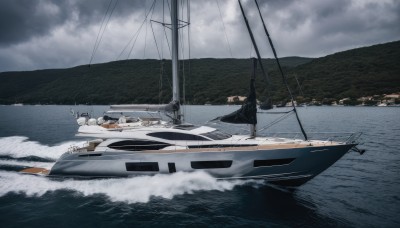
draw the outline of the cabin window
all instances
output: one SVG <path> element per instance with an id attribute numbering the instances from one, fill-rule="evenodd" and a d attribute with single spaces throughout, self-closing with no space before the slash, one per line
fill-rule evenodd
<path id="1" fill-rule="evenodd" d="M 168 163 L 169 173 L 175 173 L 176 171 L 175 163 Z"/>
<path id="2" fill-rule="evenodd" d="M 130 151 L 134 151 L 151 150 L 159 150 L 168 146 L 170 146 L 170 144 L 161 142 L 144 140 L 123 140 L 125 141 L 120 141 L 113 143 L 112 143 L 107 147 L 114 149 Z"/>
<path id="3" fill-rule="evenodd" d="M 220 130 L 216 130 L 214 131 L 205 133 L 201 134 L 201 135 L 205 136 L 214 140 L 222 140 L 227 139 L 232 137 L 233 136 L 224 132 L 218 131 Z"/>
<path id="4" fill-rule="evenodd" d="M 262 160 L 254 160 L 254 167 L 265 167 L 270 166 L 285 165 L 291 163 L 296 158 L 288 158 L 284 159 L 280 159 Z"/>
<path id="5" fill-rule="evenodd" d="M 128 162 L 130 163 L 125 163 L 127 172 L 128 171 L 159 171 L 159 167 L 158 162 Z"/>
<path id="6" fill-rule="evenodd" d="M 223 168 L 227 168 L 231 167 L 232 163 L 232 160 L 219 160 L 217 161 L 192 161 L 191 163 L 191 167 L 194 169 L 208 169 Z"/>
<path id="7" fill-rule="evenodd" d="M 78 156 L 81 157 L 89 157 L 98 156 L 102 156 L 102 154 L 82 154 Z"/>
<path id="8" fill-rule="evenodd" d="M 210 140 L 201 136 L 189 134 L 182 133 L 176 132 L 155 132 L 147 134 L 149 136 L 155 137 L 168 140 L 179 140 L 196 141 L 210 141 Z"/>

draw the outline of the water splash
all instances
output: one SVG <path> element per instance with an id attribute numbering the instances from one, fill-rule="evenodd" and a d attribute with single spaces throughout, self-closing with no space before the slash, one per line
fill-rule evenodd
<path id="1" fill-rule="evenodd" d="M 71 145 L 79 144 L 81 145 L 85 142 L 65 142 L 61 144 L 53 146 L 49 146 L 41 144 L 35 141 L 29 141 L 27 137 L 19 136 L 8 137 L 0 138 L 0 155 L 14 157 L 12 158 L 17 158 L 33 156 L 55 160 L 59 158 L 62 154 L 66 152 Z"/>
<path id="2" fill-rule="evenodd" d="M 178 172 L 170 175 L 164 174 L 160 174 L 153 176 L 141 176 L 129 178 L 91 180 L 69 180 L 56 181 L 43 177 L 19 174 L 12 172 L 0 171 L 0 197 L 11 192 L 25 194 L 30 197 L 39 197 L 48 192 L 60 190 L 70 190 L 75 191 L 85 196 L 90 196 L 96 194 L 102 194 L 108 197 L 112 201 L 120 201 L 130 203 L 146 203 L 153 197 L 160 197 L 171 200 L 174 196 L 186 194 L 191 194 L 197 191 L 206 191 L 211 190 L 224 191 L 231 190 L 237 186 L 250 185 L 256 187 L 264 184 L 264 181 L 258 180 L 218 180 L 204 172 L 196 172 L 190 173 Z"/>
<path id="3" fill-rule="evenodd" d="M 120 201 L 130 203 L 146 203 L 153 197 L 159 197 L 170 199 L 177 195 L 191 194 L 197 191 L 206 191 L 211 190 L 224 191 L 231 190 L 236 186 L 248 185 L 257 186 L 264 184 L 264 181 L 256 180 L 218 180 L 204 172 L 198 172 L 188 173 L 180 172 L 172 174 L 160 174 L 153 176 L 140 176 L 129 178 L 85 180 L 61 179 L 54 180 L 44 177 L 28 175 L 1 170 L 0 173 L 0 197 L 11 192 L 24 194 L 30 197 L 40 197 L 49 192 L 60 190 L 70 190 L 75 191 L 84 196 L 90 196 L 96 194 L 102 194 L 108 197 L 112 201 Z M 13 160 L 12 158 L 24 158 L 33 156 L 55 160 L 63 154 L 72 145 L 81 144 L 84 142 L 65 142 L 59 145 L 53 146 L 43 145 L 35 141 L 29 141 L 27 137 L 17 136 L 0 138 L 0 155 L 11 158 L 12 159 L 0 159 L 0 165 L 23 166 L 36 166 L 46 168 L 50 168 L 54 162 L 44 162 Z"/>
<path id="4" fill-rule="evenodd" d="M 54 165 L 54 162 L 41 162 L 25 161 L 21 161 L 4 159 L 0 159 L 0 166 L 2 165 L 15 166 L 32 167 L 37 167 L 49 169 Z"/>

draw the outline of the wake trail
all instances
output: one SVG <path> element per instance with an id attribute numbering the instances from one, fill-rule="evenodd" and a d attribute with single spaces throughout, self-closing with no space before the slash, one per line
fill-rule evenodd
<path id="1" fill-rule="evenodd" d="M 7 156 L 15 158 L 32 157 L 32 156 L 44 158 L 49 159 L 54 161 L 60 157 L 63 153 L 67 152 L 68 148 L 73 145 L 83 145 L 84 142 L 77 142 L 79 141 L 73 142 L 73 141 L 61 143 L 61 144 L 53 146 L 43 145 L 38 142 L 34 141 L 29 141 L 28 137 L 20 136 L 14 136 L 10 137 L 6 137 L 0 138 L 0 156 Z"/>
<path id="2" fill-rule="evenodd" d="M 84 196 L 91 196 L 97 194 L 105 195 L 109 200 L 130 203 L 146 203 L 150 201 L 152 197 L 159 197 L 171 200 L 174 196 L 186 194 L 192 194 L 198 191 L 209 191 L 213 190 L 220 191 L 228 191 L 233 189 L 234 187 L 247 185 L 258 187 L 266 183 L 261 180 L 218 180 L 204 172 L 197 172 L 189 173 L 179 172 L 172 174 L 160 174 L 152 176 L 140 176 L 128 178 L 87 180 L 76 180 L 70 179 L 59 181 L 52 180 L 45 177 L 19 174 L 14 172 L 0 171 L 0 197 L 12 192 L 15 193 L 24 194 L 29 197 L 40 197 L 46 193 L 61 190 L 68 190 L 75 191 Z"/>
<path id="3" fill-rule="evenodd" d="M 49 169 L 54 165 L 54 162 L 42 162 L 24 161 L 20 161 L 4 159 L 0 159 L 0 166 L 4 165 L 11 166 L 15 166 L 32 167 L 37 167 Z"/>

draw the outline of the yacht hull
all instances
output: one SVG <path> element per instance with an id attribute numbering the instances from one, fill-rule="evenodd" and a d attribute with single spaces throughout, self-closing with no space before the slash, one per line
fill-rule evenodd
<path id="1" fill-rule="evenodd" d="M 351 144 L 338 145 L 281 149 L 255 150 L 251 151 L 235 150 L 205 151 L 207 152 L 170 151 L 156 152 L 144 151 L 131 152 L 101 151 L 77 153 L 64 153 L 52 168 L 49 174 L 51 176 L 90 177 L 125 177 L 141 175 L 146 175 L 165 174 L 182 171 L 183 172 L 192 172 L 200 170 L 204 171 L 217 178 L 225 179 L 238 178 L 261 178 L 273 183 L 280 185 L 298 186 L 306 182 L 329 167 L 339 159 L 355 145 Z"/>

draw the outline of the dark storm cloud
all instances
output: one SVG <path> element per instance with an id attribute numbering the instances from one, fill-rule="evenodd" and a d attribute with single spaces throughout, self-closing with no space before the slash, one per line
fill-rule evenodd
<path id="1" fill-rule="evenodd" d="M 332 1 L 310 0 L 258 0 L 264 18 L 280 57 L 287 56 L 298 56 L 317 57 L 352 48 L 399 40 L 400 36 L 400 0 L 338 0 Z M 0 71 L 17 70 L 27 70 L 43 68 L 62 68 L 88 63 L 103 18 L 110 0 L 0 0 Z M 191 58 L 213 57 L 222 58 L 231 56 L 225 36 L 227 34 L 232 52 L 233 58 L 247 58 L 254 53 L 238 4 L 236 0 L 218 0 L 221 10 L 226 31 L 224 31 L 217 5 L 217 0 L 191 0 Z M 140 27 L 145 15 L 153 1 L 149 0 L 112 0 L 112 4 L 118 2 L 93 62 L 103 62 L 115 60 Z M 263 57 L 273 57 L 269 47 L 253 0 L 241 0 Z M 158 58 L 158 52 L 155 46 L 149 22 L 142 29 L 130 57 L 126 51 L 122 58 Z M 161 20 L 163 0 L 158 0 L 152 19 Z M 154 31 L 160 45 L 161 40 L 165 37 L 160 25 L 153 25 Z M 166 42 L 164 42 L 164 57 L 169 58 L 169 53 Z M 167 5 L 165 15 L 169 14 Z M 170 16 L 165 16 L 167 23 Z"/>
<path id="2" fill-rule="evenodd" d="M 38 1 L 34 1 L 26 0 L 22 1 L 7 0 L 3 1 L 0 1 L 0 26 L 1 30 L 0 43 L 2 46 L 27 40 L 32 36 L 42 35 L 48 32 L 50 28 L 63 23 L 67 18 L 69 14 L 65 11 L 59 11 L 59 6 L 54 6 L 51 2 L 45 3 Z"/>
<path id="3" fill-rule="evenodd" d="M 266 17 L 267 24 L 273 32 L 273 36 L 278 36 L 277 45 L 281 46 L 280 51 L 287 55 L 297 55 L 296 52 L 300 55 L 315 57 L 352 48 L 397 40 L 400 38 L 400 1 L 378 1 L 356 0 L 350 1 L 346 0 L 324 1 L 311 0 L 299 1 L 260 1 L 264 17 Z M 288 52 L 290 47 L 292 53 Z M 286 45 L 281 44 L 285 41 Z"/>
<path id="4" fill-rule="evenodd" d="M 70 1 L 56 0 L 2 0 L 0 3 L 0 46 L 12 45 L 29 40 L 34 37 L 45 36 L 55 28 L 73 20 L 77 21 L 79 27 L 84 27 L 94 23 L 99 23 L 103 18 L 110 1 L 108 0 L 74 0 Z M 144 1 L 119 1 L 113 14 L 113 18 L 117 17 L 122 18 L 128 14 L 132 14 L 137 10 L 142 10 L 147 2 Z M 118 1 L 114 0 L 110 8 Z"/>

